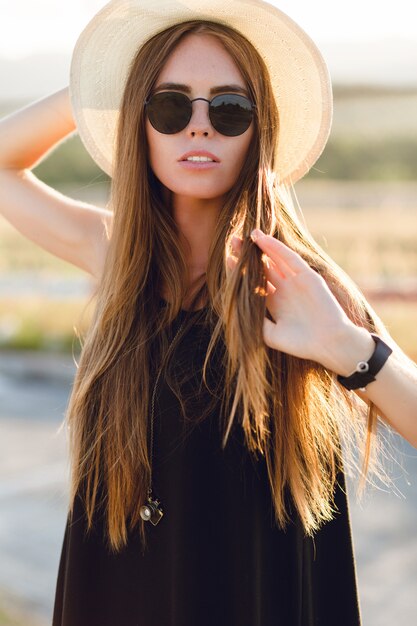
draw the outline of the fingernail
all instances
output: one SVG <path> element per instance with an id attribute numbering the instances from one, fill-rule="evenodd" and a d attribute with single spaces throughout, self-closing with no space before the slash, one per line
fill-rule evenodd
<path id="1" fill-rule="evenodd" d="M 254 229 L 251 233 L 251 237 L 254 242 L 260 238 L 265 236 L 263 232 L 259 229 Z"/>

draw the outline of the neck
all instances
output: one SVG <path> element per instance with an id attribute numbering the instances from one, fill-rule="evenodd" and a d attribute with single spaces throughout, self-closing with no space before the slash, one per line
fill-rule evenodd
<path id="1" fill-rule="evenodd" d="M 189 286 L 200 276 L 206 272 L 208 263 L 209 251 L 214 234 L 218 218 L 223 202 L 223 198 L 207 199 L 192 198 L 173 194 L 172 201 L 173 218 L 177 224 L 188 268 Z M 187 309 L 191 301 L 191 293 L 182 306 Z M 162 293 L 164 298 L 167 299 L 167 288 L 163 286 Z M 201 302 L 198 306 L 202 306 L 206 303 Z"/>
<path id="2" fill-rule="evenodd" d="M 222 204 L 222 198 L 206 199 L 193 198 L 175 195 L 173 198 L 173 217 L 178 227 L 191 278 L 196 276 L 206 271 L 208 262 L 209 250 L 211 245 Z"/>

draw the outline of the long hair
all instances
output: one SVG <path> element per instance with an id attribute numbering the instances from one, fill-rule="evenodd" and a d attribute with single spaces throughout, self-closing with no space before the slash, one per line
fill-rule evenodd
<path id="1" fill-rule="evenodd" d="M 178 313 L 186 296 L 209 304 L 205 314 L 212 330 L 202 378 L 206 381 L 208 359 L 217 345 L 223 345 L 222 407 L 227 409 L 222 446 L 226 446 L 232 423 L 239 418 L 248 450 L 266 460 L 277 525 L 283 529 L 290 519 L 283 492 L 288 489 L 306 534 L 311 535 L 333 516 L 333 493 L 340 468 L 358 467 L 354 452 L 364 450 L 362 477 L 372 470 L 380 474 L 376 449 L 376 407 L 370 404 L 366 415 L 365 404 L 335 383 L 335 375 L 314 361 L 298 358 L 266 346 L 262 336 L 263 319 L 268 315 L 264 299 L 266 284 L 261 251 L 248 237 L 256 226 L 294 248 L 324 279 L 350 319 L 358 325 L 384 335 L 384 326 L 353 283 L 316 243 L 295 212 L 289 192 L 274 176 L 275 148 L 279 132 L 279 113 L 275 102 L 267 69 L 257 50 L 240 33 L 222 24 L 198 20 L 175 25 L 151 38 L 138 50 L 130 69 L 120 109 L 110 201 L 114 219 L 104 269 L 95 291 L 96 305 L 84 340 L 67 412 L 71 467 L 70 513 L 77 495 L 84 500 L 89 530 L 94 524 L 95 511 L 102 509 L 106 522 L 106 535 L 110 549 L 116 552 L 126 545 L 129 530 L 138 529 L 144 547 L 146 543 L 145 523 L 138 512 L 146 497 L 151 468 L 148 445 L 148 425 L 152 356 L 151 343 L 156 342 L 161 360 L 169 347 L 165 331 Z M 189 33 L 208 33 L 219 40 L 240 69 L 256 109 L 253 139 L 237 181 L 227 194 L 216 225 L 206 272 L 190 285 L 186 279 L 188 268 L 171 207 L 149 165 L 145 125 L 144 103 L 174 47 Z M 227 271 L 226 264 L 232 233 L 243 237 L 242 250 L 235 271 Z M 169 304 L 161 308 L 159 297 L 162 283 L 169 291 Z"/>

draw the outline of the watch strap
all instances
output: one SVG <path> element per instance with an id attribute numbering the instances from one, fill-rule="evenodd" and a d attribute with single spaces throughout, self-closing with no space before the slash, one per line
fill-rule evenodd
<path id="1" fill-rule="evenodd" d="M 376 345 L 373 354 L 367 362 L 361 360 L 357 365 L 355 371 L 350 375 L 346 377 L 339 375 L 338 374 L 337 379 L 343 386 L 349 390 L 352 390 L 365 387 L 369 383 L 374 381 L 376 375 L 380 370 L 392 352 L 392 349 L 377 335 L 373 333 L 370 333 Z"/>

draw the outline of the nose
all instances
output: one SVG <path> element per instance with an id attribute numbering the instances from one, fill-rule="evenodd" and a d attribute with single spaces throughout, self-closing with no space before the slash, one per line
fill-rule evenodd
<path id="1" fill-rule="evenodd" d="M 193 100 L 192 107 L 192 115 L 189 123 L 186 128 L 186 132 L 191 136 L 199 135 L 208 136 L 212 135 L 214 131 L 210 121 L 209 114 L 208 101 L 199 98 L 198 101 Z"/>

